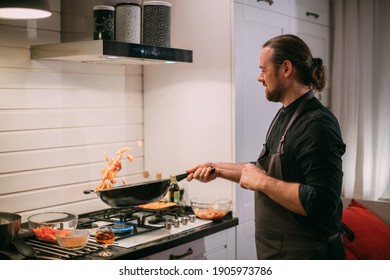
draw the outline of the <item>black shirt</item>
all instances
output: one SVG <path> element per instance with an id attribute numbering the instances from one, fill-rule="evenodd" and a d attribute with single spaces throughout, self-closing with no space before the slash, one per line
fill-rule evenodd
<path id="1" fill-rule="evenodd" d="M 300 215 L 293 213 L 294 217 L 301 223 L 308 226 L 324 236 L 328 236 L 340 231 L 342 208 L 341 196 L 342 180 L 342 157 L 346 146 L 342 139 L 338 122 L 334 115 L 315 98 L 311 98 L 290 127 L 285 137 L 284 152 L 282 159 L 282 172 L 284 181 L 301 183 L 300 187 L 299 196 L 307 216 Z M 270 154 L 275 153 L 282 135 L 288 123 L 302 99 L 307 97 L 303 96 L 286 107 L 281 109 L 266 144 Z"/>

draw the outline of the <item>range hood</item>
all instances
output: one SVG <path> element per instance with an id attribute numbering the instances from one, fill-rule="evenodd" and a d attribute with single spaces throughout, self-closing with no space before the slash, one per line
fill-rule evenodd
<path id="1" fill-rule="evenodd" d="M 31 45 L 31 59 L 44 59 L 64 61 L 115 64 L 139 64 L 146 65 L 160 63 L 170 63 L 177 62 L 192 63 L 192 56 L 193 52 L 189 50 L 152 46 L 114 41 L 104 40 L 94 40 L 90 41 L 86 41 L 62 43 L 55 44 L 35 45 Z"/>

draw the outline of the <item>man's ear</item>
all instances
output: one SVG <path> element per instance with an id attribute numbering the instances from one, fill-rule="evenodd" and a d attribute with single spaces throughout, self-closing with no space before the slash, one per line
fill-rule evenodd
<path id="1" fill-rule="evenodd" d="M 291 61 L 287 60 L 286 60 L 281 64 L 280 68 L 282 72 L 282 74 L 286 77 L 290 76 L 292 74 L 293 70 L 292 64 Z"/>

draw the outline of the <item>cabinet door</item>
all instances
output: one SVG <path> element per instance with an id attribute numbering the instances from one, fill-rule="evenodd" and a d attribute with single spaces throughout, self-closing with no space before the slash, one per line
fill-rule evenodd
<path id="1" fill-rule="evenodd" d="M 312 23 L 305 21 L 291 18 L 291 32 L 295 34 L 301 38 L 307 43 L 310 48 L 312 52 L 313 57 L 318 57 L 323 59 L 323 65 L 327 68 L 328 72 L 328 82 L 325 87 L 323 91 L 319 93 L 315 93 L 316 97 L 325 105 L 323 106 L 329 106 L 329 90 L 330 86 L 329 82 L 330 72 L 330 28 L 326 26 Z"/>
<path id="2" fill-rule="evenodd" d="M 290 11 L 290 6 L 291 0 L 234 0 L 234 2 L 235 2 L 243 4 L 257 8 L 287 15 L 289 15 Z"/>
<path id="3" fill-rule="evenodd" d="M 258 81 L 258 77 L 260 73 L 259 64 L 259 59 L 262 46 L 267 40 L 275 36 L 289 32 L 289 18 L 283 15 L 252 7 L 235 2 L 234 12 L 234 45 L 235 50 L 234 65 L 235 76 L 236 142 L 236 159 L 238 162 L 256 160 L 264 142 L 267 129 L 278 108 L 282 105 L 278 103 L 271 103 L 266 99 L 264 88 Z"/>
<path id="4" fill-rule="evenodd" d="M 327 26 L 329 26 L 330 5 L 329 0 L 292 0 L 290 6 L 291 12 L 290 10 L 290 15 L 295 18 L 310 22 Z"/>
<path id="5" fill-rule="evenodd" d="M 235 48 L 234 65 L 235 97 L 236 161 L 241 162 L 256 161 L 265 140 L 265 136 L 269 125 L 281 104 L 269 102 L 266 98 L 264 88 L 258 81 L 258 77 L 260 73 L 259 64 L 260 53 L 263 45 L 269 38 L 279 35 L 284 34 L 289 32 L 289 17 L 281 14 L 235 2 L 234 11 L 234 50 Z M 253 192 L 241 188 L 237 185 L 236 190 L 236 213 L 240 220 L 240 225 L 247 222 L 253 224 L 254 214 L 254 203 Z M 251 259 L 256 255 L 255 250 L 254 231 L 245 233 L 245 238 L 237 238 L 237 256 L 241 259 Z"/>

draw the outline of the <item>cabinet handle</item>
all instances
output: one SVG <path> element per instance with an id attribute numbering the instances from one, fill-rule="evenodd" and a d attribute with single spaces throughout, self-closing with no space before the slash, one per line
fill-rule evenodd
<path id="1" fill-rule="evenodd" d="M 316 19 L 320 18 L 319 17 L 319 14 L 312 12 L 306 12 L 306 16 L 309 16 L 307 17 L 312 16 Z"/>
<path id="2" fill-rule="evenodd" d="M 273 0 L 257 0 L 257 2 L 261 2 L 262 1 L 266 2 L 270 5 L 274 4 L 273 3 Z"/>
<path id="3" fill-rule="evenodd" d="M 170 260 L 178 260 L 190 255 L 193 254 L 193 250 L 190 246 L 186 252 L 180 255 L 177 255 L 171 254 L 169 257 Z"/>

